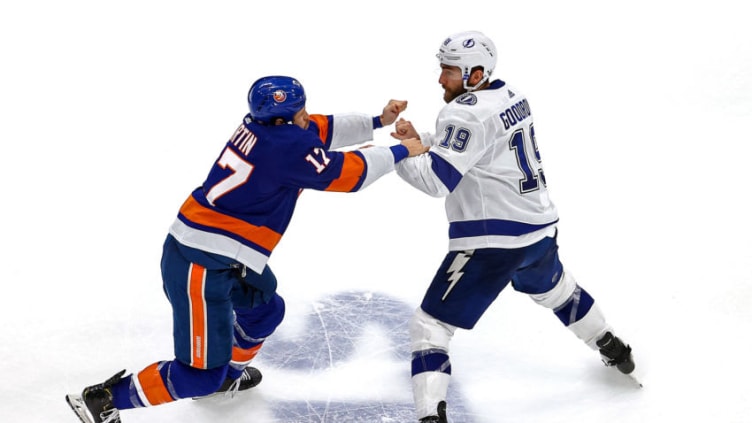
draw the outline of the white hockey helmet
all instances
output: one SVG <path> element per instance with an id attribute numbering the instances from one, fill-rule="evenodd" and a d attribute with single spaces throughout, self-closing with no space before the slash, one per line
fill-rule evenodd
<path id="1" fill-rule="evenodd" d="M 452 66 L 459 67 L 462 73 L 463 81 L 463 86 L 469 91 L 473 91 L 489 79 L 496 65 L 496 60 L 497 52 L 494 43 L 486 36 L 482 33 L 477 31 L 467 31 L 454 34 L 448 37 L 441 45 L 437 57 L 441 64 Z M 468 82 L 472 69 L 479 66 L 483 68 L 484 75 L 480 82 L 473 86 L 468 86 Z"/>

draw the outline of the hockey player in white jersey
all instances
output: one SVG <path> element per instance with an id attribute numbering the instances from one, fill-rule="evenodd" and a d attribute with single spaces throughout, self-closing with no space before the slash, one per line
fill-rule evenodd
<path id="1" fill-rule="evenodd" d="M 616 336 L 592 298 L 562 265 L 557 254 L 557 209 L 550 200 L 536 142 L 530 105 L 524 94 L 504 81 L 491 78 L 497 59 L 497 51 L 492 41 L 482 33 L 471 31 L 452 35 L 443 42 L 437 55 L 441 67 L 440 82 L 447 105 L 439 112 L 434 133 L 418 133 L 409 121 L 399 119 L 391 136 L 403 140 L 417 137 L 430 148 L 429 153 L 403 160 L 396 165 L 398 175 L 416 188 L 432 196 L 446 198 L 445 206 L 449 224 L 449 251 L 424 296 L 410 323 L 413 390 L 418 419 L 422 422 L 446 422 L 446 395 L 451 374 L 449 344 L 457 328 L 471 329 L 510 281 L 515 290 L 530 295 L 535 302 L 552 310 L 565 326 L 595 351 L 599 351 L 604 363 L 628 375 L 634 370 L 631 348 Z"/>

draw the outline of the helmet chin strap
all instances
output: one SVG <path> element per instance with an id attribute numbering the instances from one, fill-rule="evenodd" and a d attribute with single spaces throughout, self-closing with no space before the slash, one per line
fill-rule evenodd
<path id="1" fill-rule="evenodd" d="M 468 85 L 468 82 L 471 74 L 471 70 L 464 71 L 463 80 L 463 87 L 469 92 L 475 91 L 487 81 L 489 80 L 489 75 L 484 74 L 484 75 L 478 83 L 472 86 Z"/>

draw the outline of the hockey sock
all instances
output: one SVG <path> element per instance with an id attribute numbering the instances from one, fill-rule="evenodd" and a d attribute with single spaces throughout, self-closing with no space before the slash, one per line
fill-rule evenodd
<path id="1" fill-rule="evenodd" d="M 588 312 L 594 304 L 593 298 L 583 289 L 578 284 L 570 297 L 560 306 L 553 310 L 554 312 L 561 322 L 566 326 L 568 326 L 582 319 Z"/>
<path id="2" fill-rule="evenodd" d="M 433 371 L 442 372 L 451 375 L 451 365 L 448 354 L 444 350 L 436 349 L 430 349 L 432 350 L 415 351 L 412 355 L 412 367 L 411 372 L 412 376 L 429 371 Z"/>
<path id="3" fill-rule="evenodd" d="M 120 381 L 112 387 L 113 401 L 114 406 L 120 410 L 141 407 L 154 406 L 174 401 L 183 398 L 203 396 L 213 393 L 220 387 L 226 376 L 228 365 L 206 370 L 191 367 L 178 361 L 163 361 L 152 364 L 141 371 L 136 375 L 130 375 Z"/>
<path id="4" fill-rule="evenodd" d="M 233 347 L 232 354 L 232 358 L 227 373 L 227 378 L 236 379 L 241 375 L 243 371 L 250 363 L 262 347 L 263 343 L 259 343 L 249 348 L 243 348 L 236 346 Z"/>

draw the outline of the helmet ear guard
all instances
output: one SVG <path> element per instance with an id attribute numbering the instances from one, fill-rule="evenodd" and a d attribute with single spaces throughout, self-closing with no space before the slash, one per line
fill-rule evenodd
<path id="1" fill-rule="evenodd" d="M 444 41 L 440 47 L 439 52 L 436 56 L 441 64 L 449 66 L 459 67 L 462 73 L 464 88 L 470 91 L 474 91 L 489 79 L 495 68 L 497 52 L 494 43 L 486 36 L 482 33 L 477 31 L 467 31 L 451 35 Z M 468 85 L 469 79 L 473 69 L 477 67 L 483 67 L 483 78 L 476 84 L 472 86 Z"/>
<path id="2" fill-rule="evenodd" d="M 302 84 L 294 78 L 287 76 L 268 76 L 259 79 L 253 83 L 248 93 L 248 102 L 251 116 L 253 120 L 261 124 L 270 125 L 279 117 L 286 122 L 292 121 L 295 114 L 305 107 L 306 97 Z"/>

